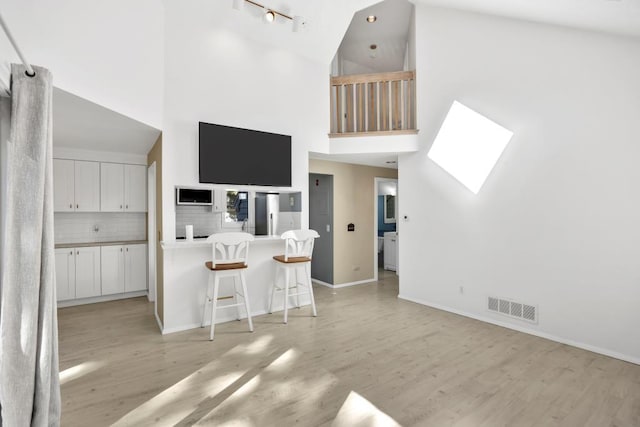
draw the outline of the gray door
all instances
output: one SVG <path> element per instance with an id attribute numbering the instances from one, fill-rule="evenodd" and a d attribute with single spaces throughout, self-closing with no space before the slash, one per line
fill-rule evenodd
<path id="1" fill-rule="evenodd" d="M 329 284 L 333 284 L 333 175 L 309 174 L 309 220 L 310 228 L 316 230 L 321 237 L 315 240 L 312 264 L 312 277 L 318 280 Z"/>

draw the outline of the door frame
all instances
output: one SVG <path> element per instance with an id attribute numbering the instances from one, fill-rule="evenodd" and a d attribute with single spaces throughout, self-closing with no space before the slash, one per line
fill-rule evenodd
<path id="1" fill-rule="evenodd" d="M 399 194 L 398 178 L 390 178 L 374 177 L 374 224 L 373 231 L 374 239 L 373 250 L 374 280 L 378 282 L 379 278 L 378 269 L 379 269 L 378 258 L 378 217 L 379 213 L 378 206 L 378 195 L 380 183 L 387 182 L 396 182 L 396 231 L 399 232 L 398 206 Z"/>
<path id="2" fill-rule="evenodd" d="M 157 168 L 155 160 L 147 169 L 147 218 L 148 264 L 148 300 L 152 302 L 156 305 L 157 279 L 157 261 L 156 256 L 157 252 L 156 243 L 156 223 L 157 219 L 156 210 L 156 178 Z M 157 305 L 153 309 L 157 314 Z"/>

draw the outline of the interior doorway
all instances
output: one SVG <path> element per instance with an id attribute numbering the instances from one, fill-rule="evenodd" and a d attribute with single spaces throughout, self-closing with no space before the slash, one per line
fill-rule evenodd
<path id="1" fill-rule="evenodd" d="M 329 175 L 313 173 L 309 175 L 309 227 L 319 233 L 320 237 L 315 241 L 312 262 L 311 274 L 312 278 L 325 284 L 333 285 L 333 216 L 333 176 Z"/>
<path id="2" fill-rule="evenodd" d="M 397 224 L 398 210 L 398 180 L 389 178 L 374 178 L 374 195 L 375 199 L 374 204 L 374 268 L 375 280 L 380 280 L 388 274 L 398 274 L 399 270 L 398 253 L 398 238 L 399 236 Z"/>

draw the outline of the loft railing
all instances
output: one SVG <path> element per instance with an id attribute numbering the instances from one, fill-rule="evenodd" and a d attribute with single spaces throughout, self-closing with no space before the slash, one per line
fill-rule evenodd
<path id="1" fill-rule="evenodd" d="M 385 73 L 339 76 L 331 78 L 331 136 L 357 136 L 357 134 L 379 134 L 383 132 L 405 133 L 402 131 L 416 131 L 415 71 L 402 71 Z"/>

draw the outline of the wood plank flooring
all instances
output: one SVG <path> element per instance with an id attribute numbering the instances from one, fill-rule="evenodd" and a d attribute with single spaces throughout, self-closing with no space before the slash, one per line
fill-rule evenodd
<path id="1" fill-rule="evenodd" d="M 396 276 L 387 273 L 376 283 L 335 290 L 324 287 L 315 287 L 319 316 L 312 319 L 309 307 L 290 311 L 289 325 L 282 324 L 282 312 L 254 318 L 255 333 L 246 332 L 246 321 L 217 325 L 215 342 L 208 342 L 208 328 L 163 336 L 159 335 L 151 305 L 143 298 L 59 309 L 59 317 L 63 415 L 63 426 L 215 425 L 220 426 L 369 426 L 373 425 L 434 426 L 640 426 L 640 366 L 397 299 L 398 289 Z"/>

